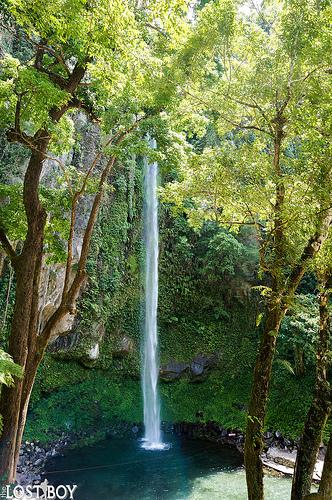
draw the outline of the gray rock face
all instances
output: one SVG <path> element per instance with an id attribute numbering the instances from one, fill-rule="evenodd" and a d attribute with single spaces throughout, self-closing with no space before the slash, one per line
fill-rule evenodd
<path id="1" fill-rule="evenodd" d="M 135 348 L 135 345 L 133 339 L 123 334 L 120 338 L 116 339 L 112 353 L 114 357 L 118 357 L 121 358 L 126 356 L 133 352 Z"/>
<path id="2" fill-rule="evenodd" d="M 218 360 L 218 356 L 215 354 L 211 355 L 199 354 L 190 362 L 180 362 L 172 360 L 168 363 L 160 368 L 160 375 L 161 379 L 168 381 L 177 380 L 184 376 L 189 376 L 192 381 L 198 381 L 204 378 L 210 370 L 212 368 L 217 364 Z"/>
<path id="3" fill-rule="evenodd" d="M 81 135 L 82 139 L 79 150 L 75 149 L 59 157 L 50 152 L 43 166 L 41 181 L 44 186 L 53 188 L 58 186 L 58 180 L 63 174 L 63 167 L 73 164 L 80 172 L 87 172 L 100 146 L 100 133 L 98 125 L 89 123 L 84 113 L 77 113 L 73 119 L 76 132 Z M 50 263 L 46 254 L 42 262 L 40 294 L 39 292 L 40 332 L 61 302 L 65 273 L 65 263 Z M 69 277 L 69 287 L 73 281 L 75 274 L 74 267 L 80 258 L 83 239 L 93 199 L 92 195 L 86 194 L 79 202 L 76 215 L 74 236 L 72 248 L 73 258 L 72 263 L 73 267 Z M 76 312 L 75 309 L 64 317 L 53 332 L 50 341 L 54 342 L 75 329 Z M 64 350 L 72 348 L 72 343 L 61 346 Z M 97 162 L 96 171 L 100 171 L 103 163 Z M 61 240 L 59 242 L 66 249 L 66 241 Z M 55 350 L 61 349 L 59 344 Z M 69 217 L 68 213 L 63 215 Z M 76 337 L 75 342 L 79 341 Z"/>
<path id="4" fill-rule="evenodd" d="M 180 378 L 183 374 L 188 373 L 190 367 L 189 363 L 182 362 L 178 362 L 174 360 L 171 360 L 170 362 L 160 368 L 160 377 L 165 380 L 176 380 Z"/>
<path id="5" fill-rule="evenodd" d="M 201 377 L 201 376 L 206 374 L 213 366 L 215 366 L 218 360 L 218 356 L 214 354 L 215 355 L 210 355 L 198 354 L 193 360 L 190 365 L 191 375 L 194 377 Z"/>

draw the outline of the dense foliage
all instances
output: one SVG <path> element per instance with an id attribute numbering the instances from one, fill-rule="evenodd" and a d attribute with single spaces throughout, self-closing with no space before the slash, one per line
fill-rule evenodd
<path id="1" fill-rule="evenodd" d="M 0 335 L 0 409 L 3 416 L 0 468 L 13 481 L 32 386 L 37 379 L 29 408 L 26 436 L 47 441 L 64 431 L 105 430 L 110 422 L 141 421 L 140 381 L 142 314 L 142 165 L 144 156 L 160 165 L 160 205 L 159 316 L 162 410 L 163 420 L 216 421 L 229 428 L 246 428 L 245 460 L 249 500 L 263 500 L 262 437 L 265 429 L 278 430 L 293 438 L 300 436 L 307 413 L 306 428 L 317 427 L 314 443 L 317 450 L 332 406 L 328 373 L 329 363 L 332 198 L 331 141 L 332 7 L 330 1 L 264 1 L 257 6 L 231 0 L 201 1 L 190 5 L 186 0 L 116 1 L 57 0 L 53 2 L 6 0 L 1 2 L 0 118 L 2 154 L 0 158 L 0 280 L 0 306 L 3 313 Z M 194 377 L 190 367 L 197 356 L 214 359 L 201 377 Z M 315 404 L 321 406 L 327 405 L 318 420 Z M 150 148 L 148 138 L 156 138 L 157 149 Z M 170 365 L 179 372 L 168 378 Z"/>

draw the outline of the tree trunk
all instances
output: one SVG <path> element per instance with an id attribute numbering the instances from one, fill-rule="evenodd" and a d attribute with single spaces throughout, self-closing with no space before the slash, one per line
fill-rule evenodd
<path id="1" fill-rule="evenodd" d="M 327 279 L 323 278 L 320 283 L 321 287 L 319 298 L 320 324 L 319 329 L 319 340 L 317 350 L 317 360 L 315 390 L 313 401 L 307 415 L 303 433 L 299 446 L 293 479 L 292 492 L 291 500 L 302 500 L 306 495 L 310 494 L 313 474 L 322 437 L 323 430 L 331 410 L 330 386 L 327 377 L 327 371 L 329 350 L 330 328 L 330 321 L 328 308 L 329 298 Z"/>
<path id="2" fill-rule="evenodd" d="M 303 347 L 295 343 L 294 348 L 294 354 L 295 368 L 295 372 L 296 376 L 303 376 L 305 372 L 304 365 L 304 354 Z"/>
<path id="3" fill-rule="evenodd" d="M 1 470 L 0 485 L 2 481 L 5 484 L 15 482 L 16 471 L 26 420 L 28 407 L 32 390 L 33 384 L 39 364 L 36 357 L 33 363 L 26 364 L 24 379 L 22 380 L 20 391 L 17 391 L 17 385 L 13 387 L 14 395 L 6 393 L 5 399 L 8 402 L 14 401 L 16 395 L 15 404 L 7 404 L 7 408 L 11 411 L 5 413 L 9 422 L 13 422 L 13 416 L 15 416 L 15 424 L 10 425 L 10 433 L 8 433 L 8 425 L 4 425 L 4 432 L 1 436 L 0 445 L 1 454 L 0 455 L 0 464 Z M 5 433 L 8 436 L 6 440 L 4 439 Z M 2 409 L 2 414 L 5 412 Z"/>
<path id="4" fill-rule="evenodd" d="M 28 405 L 37 369 L 45 351 L 52 329 L 74 303 L 83 280 L 84 270 L 76 278 L 77 285 L 73 290 L 68 304 L 63 305 L 49 329 L 48 334 L 39 345 L 39 296 L 40 274 L 43 255 L 43 242 L 46 219 L 46 213 L 39 200 L 39 186 L 43 163 L 46 157 L 50 136 L 47 130 L 40 129 L 27 141 L 25 136 L 20 129 L 20 107 L 16 106 L 15 128 L 7 131 L 7 139 L 13 142 L 20 142 L 31 149 L 31 154 L 28 166 L 24 177 L 23 194 L 23 200 L 27 221 L 27 232 L 22 251 L 20 255 L 16 255 L 7 240 L 6 235 L 2 234 L 2 244 L 12 260 L 13 265 L 16 276 L 16 286 L 15 303 L 8 351 L 12 356 L 14 361 L 23 367 L 24 375 L 22 380 L 16 380 L 14 387 L 4 387 L 1 392 L 0 405 L 0 413 L 3 418 L 3 432 L 0 438 L 0 482 L 13 482 L 15 478 L 16 468 L 24 429 Z M 59 108 L 54 108 L 49 111 L 49 117 L 55 124 L 71 108 L 77 108 L 84 104 L 74 96 L 75 92 L 86 71 L 90 58 L 86 57 L 83 61 L 78 61 L 67 79 L 61 78 L 54 82 L 73 97 L 68 102 Z M 41 70 L 43 53 L 37 51 L 35 68 Z"/>
<path id="5" fill-rule="evenodd" d="M 20 410 L 18 426 L 16 440 L 16 444 L 14 464 L 14 470 L 16 471 L 22 440 L 26 422 L 28 407 L 32 391 L 33 386 L 37 372 L 38 368 L 42 358 L 37 354 L 30 360 L 28 359 L 25 372 L 23 384 L 23 388 L 21 398 Z"/>
<path id="6" fill-rule="evenodd" d="M 22 434 L 19 430 L 22 424 L 21 419 L 21 407 L 23 395 L 25 391 L 25 379 L 29 376 L 27 360 L 29 352 L 33 346 L 28 346 L 29 322 L 31 307 L 31 295 L 34 291 L 30 283 L 30 287 L 27 279 L 24 280 L 27 286 L 23 288 L 21 275 L 17 280 L 16 293 L 16 299 L 11 336 L 8 351 L 12 355 L 15 362 L 24 368 L 24 376 L 22 380 L 16 380 L 14 386 L 10 387 L 3 387 L 1 392 L 0 407 L 0 413 L 3 418 L 3 432 L 0 438 L 0 478 L 5 482 L 10 483 L 14 481 L 18 454 L 21 443 Z"/>
<path id="7" fill-rule="evenodd" d="M 332 498 L 332 435 L 331 433 L 324 462 L 323 470 L 320 484 L 319 489 L 319 495 L 323 495 L 327 498 Z"/>
<path id="8" fill-rule="evenodd" d="M 21 412 L 22 397 L 25 390 L 25 381 L 29 374 L 27 362 L 28 358 L 33 359 L 38 331 L 38 306 L 40 271 L 43 249 L 43 239 L 46 216 L 45 212 L 39 201 L 38 192 L 38 186 L 44 158 L 48 143 L 46 133 L 39 143 L 39 148 L 32 152 L 24 182 L 24 201 L 28 222 L 28 231 L 21 255 L 17 256 L 13 263 L 16 276 L 16 283 L 15 304 L 8 350 L 14 361 L 23 367 L 25 373 L 22 380 L 16 380 L 14 387 L 4 387 L 1 392 L 0 405 L 0 413 L 3 418 L 3 432 L 0 437 L 0 480 L 6 482 L 14 482 L 19 449 L 21 444 L 22 432 L 18 432 L 21 425 L 21 415 L 25 412 Z"/>
<path id="9" fill-rule="evenodd" d="M 246 432 L 244 456 L 248 496 L 248 500 L 261 500 L 264 498 L 263 484 L 263 465 L 261 459 L 261 455 L 263 448 L 263 441 L 262 436 L 267 402 L 277 335 L 280 328 L 280 324 L 285 311 L 281 306 L 280 300 L 277 296 L 275 299 L 270 301 L 261 342 L 255 365 L 254 377 L 248 413 Z"/>

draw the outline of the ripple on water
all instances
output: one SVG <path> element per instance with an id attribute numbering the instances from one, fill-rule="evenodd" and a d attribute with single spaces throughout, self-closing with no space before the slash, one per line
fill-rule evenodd
<path id="1" fill-rule="evenodd" d="M 245 474 L 244 470 L 230 472 L 220 472 L 216 474 L 212 474 L 208 476 L 195 479 L 192 487 L 192 491 L 188 500 L 247 500 Z M 264 482 L 266 500 L 283 500 L 290 498 L 291 486 L 291 480 L 287 478 L 265 477 Z"/>

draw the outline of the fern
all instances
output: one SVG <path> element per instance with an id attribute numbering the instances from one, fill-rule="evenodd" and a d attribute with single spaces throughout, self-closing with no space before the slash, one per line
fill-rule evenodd
<path id="1" fill-rule="evenodd" d="M 13 362 L 12 357 L 7 353 L 0 348 L 0 390 L 2 384 L 9 386 L 12 386 L 14 383 L 14 377 L 19 377 L 20 379 L 23 375 L 23 370 L 21 366 Z M 1 414 L 0 416 L 0 436 L 3 429 L 3 422 Z"/>
<path id="2" fill-rule="evenodd" d="M 0 348 L 0 385 L 3 384 L 10 386 L 14 384 L 14 377 L 22 377 L 23 373 L 22 367 L 15 363 L 13 361 L 10 355 L 5 352 Z"/>
<path id="3" fill-rule="evenodd" d="M 291 364 L 288 360 L 282 359 L 277 359 L 276 362 L 277 363 L 290 373 L 293 375 L 295 375 L 294 369 L 293 368 Z"/>

